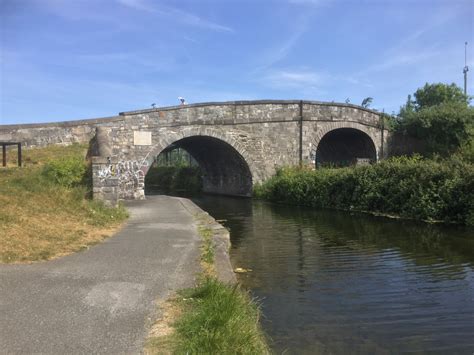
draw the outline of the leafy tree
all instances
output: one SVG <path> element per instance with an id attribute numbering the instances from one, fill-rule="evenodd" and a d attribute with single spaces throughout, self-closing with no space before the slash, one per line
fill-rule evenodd
<path id="1" fill-rule="evenodd" d="M 462 144 L 456 155 L 457 157 L 461 158 L 461 159 L 471 163 L 474 164 L 474 123 L 469 126 L 468 132 L 469 138 L 465 141 Z"/>
<path id="2" fill-rule="evenodd" d="M 463 145 L 465 145 L 472 140 L 472 128 L 474 121 L 474 108 L 458 103 L 445 103 L 438 105 L 428 107 L 418 111 L 407 113 L 401 122 L 401 125 L 406 133 L 423 140 L 425 143 L 428 154 L 450 155 L 456 151 Z"/>
<path id="3" fill-rule="evenodd" d="M 469 107 L 469 99 L 458 86 L 453 83 L 449 85 L 440 83 L 432 84 L 427 83 L 424 87 L 417 90 L 414 94 L 415 100 L 413 100 L 409 94 L 406 104 L 400 108 L 398 129 L 410 135 L 423 140 L 426 146 L 426 153 L 431 154 L 449 155 L 455 152 L 462 146 L 467 150 L 470 145 L 473 138 L 474 114 L 474 108 Z"/>
<path id="4" fill-rule="evenodd" d="M 408 95 L 406 104 L 400 108 L 399 118 L 400 117 L 405 117 L 409 114 L 413 112 L 414 112 L 414 102 L 411 95 Z"/>
<path id="5" fill-rule="evenodd" d="M 439 83 L 431 84 L 426 83 L 424 87 L 417 90 L 414 95 L 416 100 L 413 102 L 415 111 L 419 111 L 425 108 L 443 104 L 458 104 L 467 106 L 470 100 L 468 96 L 464 95 L 463 90 L 454 83 L 448 85 L 448 84 Z"/>

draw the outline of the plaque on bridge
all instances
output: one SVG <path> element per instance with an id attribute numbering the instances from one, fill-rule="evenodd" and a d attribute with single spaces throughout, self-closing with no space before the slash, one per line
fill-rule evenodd
<path id="1" fill-rule="evenodd" d="M 135 146 L 139 145 L 146 146 L 152 145 L 152 133 L 149 131 L 134 131 L 134 144 Z"/>

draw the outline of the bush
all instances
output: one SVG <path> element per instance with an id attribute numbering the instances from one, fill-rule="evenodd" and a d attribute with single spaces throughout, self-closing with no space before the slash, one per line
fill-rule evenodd
<path id="1" fill-rule="evenodd" d="M 83 157 L 66 157 L 53 160 L 45 164 L 42 171 L 42 175 L 52 182 L 61 186 L 68 187 L 74 187 L 83 184 L 86 178 L 87 167 L 86 162 Z"/>
<path id="2" fill-rule="evenodd" d="M 459 159 L 439 160 L 424 160 L 417 155 L 411 158 L 403 157 L 392 158 L 371 166 L 337 169 L 319 169 L 315 171 L 297 168 L 286 168 L 279 170 L 275 176 L 263 184 L 255 187 L 254 192 L 256 197 L 264 198 L 274 201 L 315 207 L 376 212 L 386 214 L 393 214 L 409 218 L 474 225 L 474 165 Z"/>
<path id="3" fill-rule="evenodd" d="M 474 108 L 459 104 L 444 104 L 426 108 L 419 111 L 414 111 L 406 114 L 404 118 L 400 122 L 399 128 L 402 132 L 419 139 L 425 142 L 426 148 L 428 155 L 440 154 L 446 156 L 450 155 L 468 143 L 473 138 L 472 131 L 474 124 Z"/>

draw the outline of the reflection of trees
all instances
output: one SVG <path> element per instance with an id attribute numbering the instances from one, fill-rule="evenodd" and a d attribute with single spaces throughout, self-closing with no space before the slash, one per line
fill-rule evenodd
<path id="1" fill-rule="evenodd" d="M 462 227 L 435 225 L 405 220 L 396 220 L 357 214 L 351 215 L 347 213 L 324 210 L 326 211 L 302 211 L 297 218 L 298 223 L 312 227 L 317 231 L 324 230 L 323 238 L 329 242 L 348 243 L 363 250 L 370 246 L 380 249 L 398 249 L 402 257 L 410 258 L 418 265 L 431 265 L 446 262 L 452 264 L 472 263 L 474 259 L 474 239 L 472 235 L 474 230 Z M 276 207 L 275 213 L 285 217 L 285 212 Z"/>
<path id="2" fill-rule="evenodd" d="M 435 225 L 403 220 L 395 220 L 345 212 L 323 210 L 317 211 L 301 208 L 241 200 L 233 202 L 231 206 L 225 202 L 215 202 L 214 211 L 232 210 L 228 214 L 226 223 L 231 229 L 233 248 L 239 251 L 233 253 L 233 261 L 236 266 L 258 268 L 259 273 L 242 275 L 251 287 L 274 287 L 278 285 L 286 289 L 288 283 L 293 283 L 303 289 L 307 276 L 324 268 L 344 267 L 346 261 L 338 257 L 331 257 L 338 253 L 349 258 L 355 255 L 367 255 L 367 260 L 357 260 L 362 269 L 367 270 L 380 264 L 380 258 L 373 258 L 385 252 L 394 251 L 400 260 L 412 263 L 413 267 L 432 266 L 446 263 L 445 267 L 425 268 L 432 276 L 442 279 L 459 277 L 467 263 L 471 265 L 474 258 L 474 238 L 469 238 L 470 230 L 464 228 Z M 214 215 L 213 210 L 207 209 Z"/>
<path id="3" fill-rule="evenodd" d="M 472 286 L 463 280 L 474 264 L 474 242 L 472 230 L 376 217 L 333 211 L 320 211 L 248 200 L 213 198 L 199 205 L 218 219 L 228 219 L 224 224 L 230 228 L 233 245 L 232 262 L 235 267 L 253 268 L 254 272 L 239 275 L 244 285 L 252 289 L 254 295 L 263 299 L 264 325 L 269 334 L 277 340 L 276 350 L 291 349 L 292 354 L 312 349 L 319 343 L 323 352 L 346 353 L 357 349 L 363 352 L 378 353 L 393 349 L 415 351 L 436 346 L 445 342 L 470 344 L 462 334 L 445 334 L 444 330 L 451 330 L 455 321 L 465 325 L 469 318 L 459 312 L 460 306 L 472 311 L 466 301 L 472 298 Z"/>
<path id="4" fill-rule="evenodd" d="M 258 272 L 240 275 L 251 288 L 271 288 L 304 290 L 309 277 L 322 270 L 347 267 L 348 259 L 356 257 L 360 270 L 351 270 L 359 274 L 381 265 L 385 254 L 394 253 L 398 261 L 405 263 L 403 267 L 412 268 L 426 267 L 422 272 L 428 272 L 439 280 L 460 277 L 466 265 L 473 265 L 474 255 L 474 238 L 470 237 L 473 231 L 466 228 L 428 224 L 412 221 L 390 219 L 330 210 L 314 210 L 289 206 L 272 204 L 246 199 L 214 197 L 208 196 L 196 202 L 217 219 L 225 219 L 224 224 L 231 230 L 232 248 L 232 260 L 235 267 L 258 269 Z M 337 276 L 346 278 L 349 273 Z M 436 267 L 443 263 L 445 267 Z"/>

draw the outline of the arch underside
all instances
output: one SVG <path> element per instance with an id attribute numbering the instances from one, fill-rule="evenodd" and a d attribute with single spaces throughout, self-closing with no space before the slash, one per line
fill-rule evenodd
<path id="1" fill-rule="evenodd" d="M 376 148 L 373 141 L 369 135 L 357 129 L 351 128 L 339 128 L 330 131 L 324 135 L 317 146 L 316 155 L 316 165 L 319 166 L 329 165 L 338 166 L 345 166 L 353 164 L 362 159 L 365 161 L 376 161 L 377 157 Z"/>
<path id="2" fill-rule="evenodd" d="M 203 171 L 203 191 L 207 193 L 241 196 L 251 196 L 252 190 L 252 175 L 248 165 L 238 151 L 229 144 L 219 139 L 208 136 L 192 136 L 175 141 L 171 146 L 166 147 L 162 152 L 172 149 L 181 148 L 188 152 L 197 162 Z"/>

